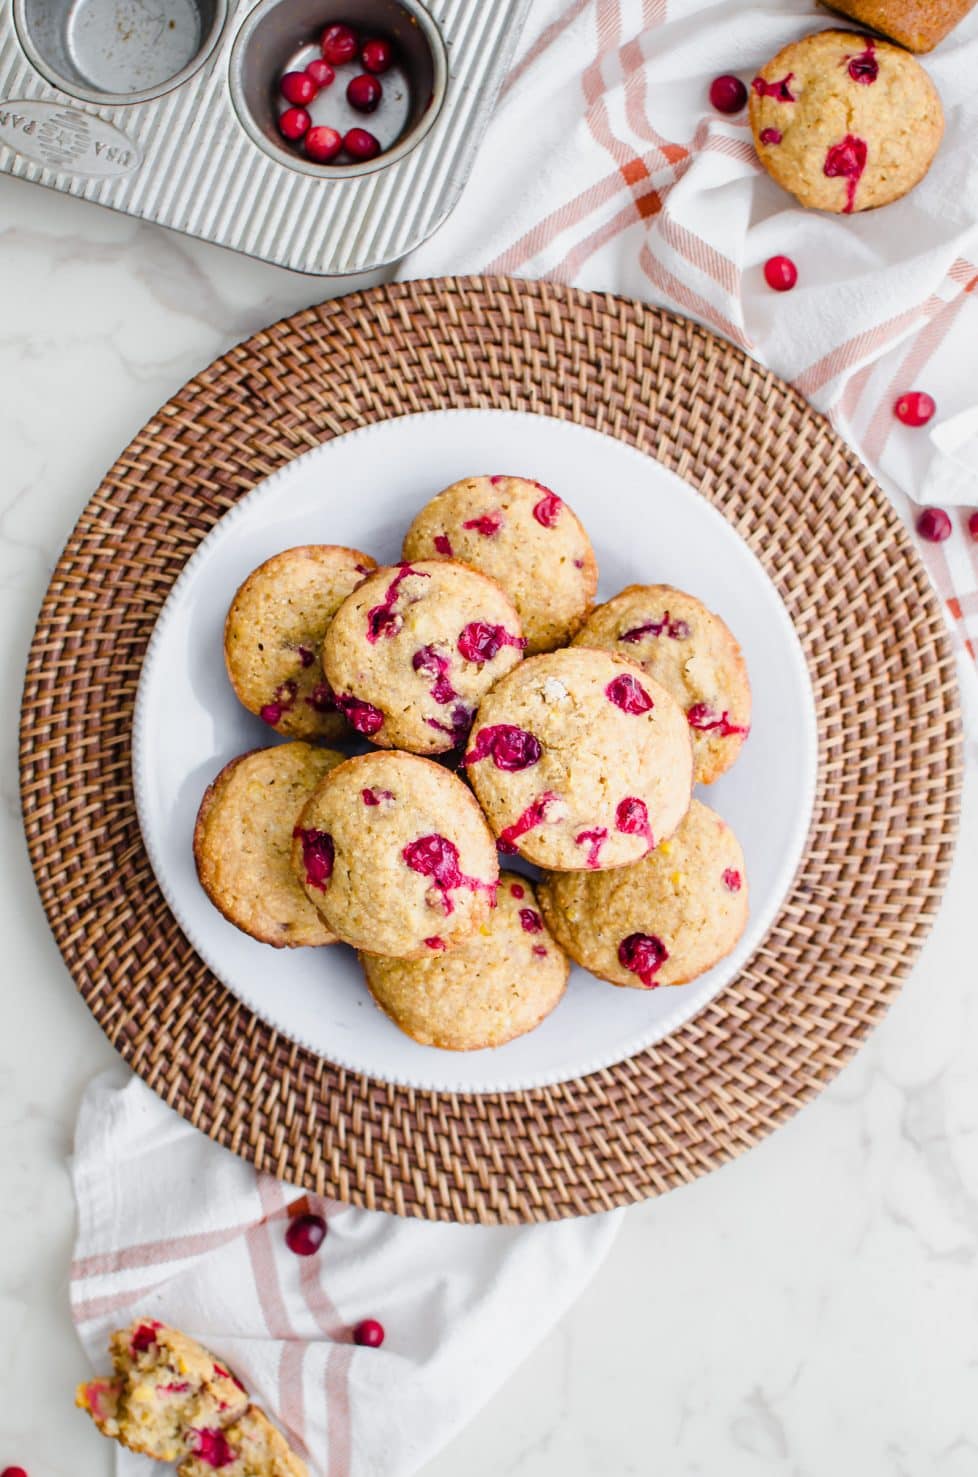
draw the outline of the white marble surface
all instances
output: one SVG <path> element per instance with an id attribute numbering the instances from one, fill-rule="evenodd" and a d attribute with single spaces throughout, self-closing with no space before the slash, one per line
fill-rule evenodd
<path id="1" fill-rule="evenodd" d="M 978 1469 L 978 1010 L 974 904 L 978 880 L 978 746 L 972 736 L 965 826 L 947 901 L 931 942 L 897 1006 L 857 1061 L 815 1105 L 739 1163 L 679 1193 L 631 1212 L 609 1261 L 581 1302 L 481 1415 L 428 1469 L 424 1477 L 622 1477 L 653 1472 L 671 1477 L 973 1477 Z M 0 1081 L 0 1466 L 16 1462 L 36 1477 L 100 1477 L 109 1470 L 109 1451 L 72 1407 L 70 1391 L 84 1363 L 69 1322 L 65 1290 L 73 1213 L 64 1165 L 81 1088 L 113 1055 L 75 993 L 37 901 L 21 836 L 16 783 L 16 720 L 23 666 L 36 611 L 61 543 L 104 469 L 160 402 L 224 348 L 270 320 L 325 295 L 325 287 L 2 177 L 0 184 L 0 616 L 3 693 L 0 930 L 3 943 Z"/>

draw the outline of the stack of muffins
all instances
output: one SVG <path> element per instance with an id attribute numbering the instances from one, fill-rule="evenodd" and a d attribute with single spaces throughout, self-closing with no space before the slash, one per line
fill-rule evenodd
<path id="1" fill-rule="evenodd" d="M 225 659 L 231 683 L 244 706 L 290 742 L 245 753 L 226 766 L 207 789 L 197 819 L 194 848 L 200 882 L 226 918 L 256 939 L 280 948 L 344 943 L 356 948 L 370 992 L 389 1018 L 418 1042 L 456 1051 L 498 1046 L 537 1026 L 562 999 L 572 958 L 601 980 L 642 989 L 688 983 L 731 951 L 747 922 L 748 890 L 742 850 L 726 822 L 691 795 L 695 783 L 709 784 L 733 765 L 750 728 L 750 686 L 738 644 L 725 624 L 694 597 L 663 585 L 631 586 L 595 610 L 598 570 L 590 539 L 570 507 L 546 486 L 518 476 L 478 476 L 456 483 L 430 500 L 408 529 L 399 565 L 381 568 L 362 551 L 330 545 L 302 546 L 274 555 L 251 574 L 234 597 L 225 626 Z M 325 745 L 359 736 L 373 748 L 351 758 Z M 500 872 L 499 853 L 530 865 Z"/>

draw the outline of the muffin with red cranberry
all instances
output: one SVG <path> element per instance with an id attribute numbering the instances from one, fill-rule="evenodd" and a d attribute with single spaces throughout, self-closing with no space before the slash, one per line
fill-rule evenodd
<path id="1" fill-rule="evenodd" d="M 528 659 L 496 685 L 480 705 L 464 757 L 467 773 L 503 851 L 517 853 L 545 868 L 576 871 L 615 868 L 639 861 L 657 842 L 673 833 L 689 806 L 692 783 L 692 752 L 686 716 L 670 694 L 633 664 L 607 652 L 577 646 Z"/>
<path id="2" fill-rule="evenodd" d="M 686 713 L 693 744 L 695 781 L 710 784 L 733 765 L 748 734 L 751 720 L 751 691 L 747 669 L 739 645 L 726 624 L 695 597 L 666 585 L 633 585 L 594 610 L 576 640 L 582 645 L 607 650 L 628 658 L 670 692 Z"/>
<path id="3" fill-rule="evenodd" d="M 134 1451 L 167 1462 L 179 1461 L 195 1449 L 202 1432 L 218 1431 L 243 1413 L 249 1403 L 242 1386 L 232 1373 L 200 1345 L 181 1332 L 149 1318 L 114 1333 L 109 1341 L 115 1376 L 91 1380 L 79 1386 L 75 1402 L 89 1414 L 100 1431 Z"/>
<path id="4" fill-rule="evenodd" d="M 564 954 L 547 929 L 539 912 L 533 886 L 526 877 L 503 871 L 500 875 L 496 906 L 490 918 L 453 951 L 429 951 L 428 957 L 416 961 L 360 955 L 367 984 L 377 1004 L 401 1030 L 420 1044 L 461 1051 L 497 1047 L 536 1028 L 558 1004 L 566 987 L 570 967 Z"/>
<path id="5" fill-rule="evenodd" d="M 824 30 L 787 45 L 762 68 L 751 84 L 749 113 L 758 156 L 771 176 L 806 206 L 837 213 L 852 213 L 885 205 L 903 196 L 927 174 L 943 135 L 944 121 L 940 96 L 926 71 L 908 52 L 881 39 L 845 30 Z"/>
<path id="6" fill-rule="evenodd" d="M 212 1477 L 216 1469 L 225 1477 L 307 1477 L 307 1468 L 291 1449 L 285 1439 L 258 1408 L 252 1405 L 235 1421 L 222 1430 L 199 1432 L 192 1452 L 179 1466 L 178 1477 Z"/>
<path id="7" fill-rule="evenodd" d="M 205 792 L 196 821 L 193 848 L 199 880 L 212 902 L 232 924 L 258 941 L 277 947 L 320 946 L 336 941 L 296 878 L 291 862 L 293 832 L 300 810 L 325 774 L 344 761 L 344 754 L 296 741 L 240 755 L 224 767 Z"/>
<path id="8" fill-rule="evenodd" d="M 418 513 L 403 542 L 404 559 L 453 558 L 479 569 L 499 583 L 517 608 L 530 655 L 567 645 L 592 607 L 599 573 L 593 549 L 582 524 L 565 501 L 541 483 L 520 477 L 495 475 L 464 478 L 439 493 Z"/>
<path id="9" fill-rule="evenodd" d="M 224 649 L 228 677 L 241 703 L 278 733 L 292 737 L 334 740 L 349 732 L 322 671 L 321 650 L 324 634 L 336 610 L 367 574 L 377 568 L 374 560 L 360 551 L 331 544 L 295 547 L 271 557 L 250 574 L 235 594 L 225 622 Z"/>
<path id="10" fill-rule="evenodd" d="M 382 569 L 365 580 L 340 606 L 327 632 L 323 648 L 323 666 L 337 704 L 354 728 L 378 745 L 423 754 L 448 752 L 465 739 L 474 710 L 483 695 L 522 658 L 525 641 L 517 612 L 498 583 L 477 571 L 451 561 L 420 561 Z"/>
<path id="11" fill-rule="evenodd" d="M 489 920 L 495 901 L 499 870 L 495 844 L 481 812 L 467 786 L 443 766 L 405 752 L 373 753 L 348 760 L 326 776 L 303 809 L 295 826 L 292 863 L 306 893 L 337 937 L 365 952 L 410 959 L 422 958 L 454 948 Z"/>
<path id="12" fill-rule="evenodd" d="M 616 873 L 551 873 L 538 886 L 542 913 L 551 931 L 573 960 L 598 977 L 618 986 L 651 989 L 688 983 L 721 961 L 736 946 L 748 917 L 748 891 L 743 852 L 731 828 L 713 811 L 694 799 L 678 831 L 636 865 Z"/>

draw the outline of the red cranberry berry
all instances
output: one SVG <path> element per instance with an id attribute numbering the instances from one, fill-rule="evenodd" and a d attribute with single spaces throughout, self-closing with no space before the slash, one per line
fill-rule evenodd
<path id="1" fill-rule="evenodd" d="M 157 1341 L 157 1330 L 162 1326 L 154 1319 L 139 1325 L 135 1331 L 130 1342 L 130 1351 L 133 1356 L 146 1351 L 155 1345 Z"/>
<path id="2" fill-rule="evenodd" d="M 358 39 L 353 29 L 344 24 L 335 24 L 326 28 L 321 38 L 321 50 L 324 59 L 333 65 L 340 65 L 354 61 L 359 49 Z"/>
<path id="3" fill-rule="evenodd" d="M 727 868 L 722 874 L 722 880 L 726 889 L 734 893 L 741 891 L 742 879 L 740 872 L 735 869 Z"/>
<path id="4" fill-rule="evenodd" d="M 736 114 L 743 109 L 747 101 L 747 88 L 741 79 L 733 75 L 726 74 L 718 77 L 712 82 L 709 93 L 711 104 L 718 112 L 728 115 Z"/>
<path id="5" fill-rule="evenodd" d="M 936 412 L 936 402 L 927 392 L 912 391 L 899 396 L 894 405 L 894 414 L 901 423 L 909 427 L 920 427 L 929 422 Z"/>
<path id="6" fill-rule="evenodd" d="M 636 975 L 647 988 L 655 988 L 657 983 L 653 978 L 669 957 L 668 951 L 661 939 L 653 935 L 635 933 L 622 940 L 618 949 L 618 958 L 623 968 Z"/>
<path id="7" fill-rule="evenodd" d="M 346 96 L 350 105 L 358 111 L 368 113 L 375 111 L 382 97 L 382 87 L 377 78 L 367 73 L 363 73 L 352 78 L 347 88 Z"/>
<path id="8" fill-rule="evenodd" d="M 283 97 L 290 103 L 297 106 L 303 107 L 311 101 L 318 90 L 316 82 L 307 72 L 292 71 L 283 75 L 280 81 L 280 90 Z"/>
<path id="9" fill-rule="evenodd" d="M 775 291 L 784 292 L 791 290 L 796 285 L 798 278 L 798 271 L 794 262 L 785 255 L 776 255 L 767 260 L 764 266 L 764 275 L 768 286 Z"/>
<path id="10" fill-rule="evenodd" d="M 973 540 L 978 541 L 978 511 L 971 513 L 968 522 L 968 530 L 970 535 Z"/>
<path id="11" fill-rule="evenodd" d="M 361 63 L 368 72 L 375 74 L 382 74 L 388 70 L 393 63 L 393 49 L 390 42 L 383 38 L 370 38 L 363 43 L 360 55 Z"/>
<path id="12" fill-rule="evenodd" d="M 463 764 L 468 766 L 490 756 L 497 769 L 509 772 L 518 772 L 537 763 L 543 753 L 540 741 L 532 734 L 512 724 L 488 725 L 476 733 L 474 745 L 464 757 Z"/>
<path id="13" fill-rule="evenodd" d="M 317 58 L 309 62 L 305 70 L 307 74 L 312 80 L 318 90 L 329 86 L 335 81 L 335 70 L 325 59 Z"/>
<path id="14" fill-rule="evenodd" d="M 290 107 L 281 114 L 278 120 L 278 126 L 283 136 L 291 141 L 296 141 L 300 139 L 309 131 L 311 124 L 311 117 L 304 107 Z"/>
<path id="15" fill-rule="evenodd" d="M 194 1441 L 194 1455 L 203 1463 L 217 1470 L 230 1465 L 236 1461 L 238 1455 L 229 1444 L 222 1431 L 215 1429 L 205 1428 L 191 1430 Z"/>
<path id="16" fill-rule="evenodd" d="M 24 1468 L 12 1466 L 4 1469 L 0 1477 L 29 1477 Z"/>
<path id="17" fill-rule="evenodd" d="M 651 710 L 654 705 L 652 698 L 635 677 L 626 672 L 612 680 L 605 689 L 606 696 L 613 704 L 628 714 L 640 715 Z"/>
<path id="18" fill-rule="evenodd" d="M 353 1334 L 354 1342 L 358 1345 L 364 1347 L 378 1348 L 384 1343 L 385 1331 L 382 1324 L 375 1319 L 368 1318 L 363 1320 L 354 1327 Z"/>
<path id="19" fill-rule="evenodd" d="M 917 530 L 920 536 L 928 541 L 937 543 L 945 541 L 950 535 L 952 531 L 952 526 L 950 518 L 944 510 L 936 507 L 923 509 L 917 523 Z"/>
<path id="20" fill-rule="evenodd" d="M 353 158 L 359 161 L 364 161 L 372 159 L 380 153 L 381 147 L 378 139 L 366 129 L 354 128 L 348 131 L 344 137 L 343 143 L 346 150 Z"/>
<path id="21" fill-rule="evenodd" d="M 307 884 L 324 893 L 332 876 L 335 858 L 334 842 L 331 835 L 314 828 L 303 828 L 297 824 L 293 831 L 293 838 L 301 841 L 304 866 Z"/>
<path id="22" fill-rule="evenodd" d="M 307 157 L 315 162 L 328 163 L 337 157 L 343 146 L 342 136 L 336 129 L 326 126 L 316 126 L 309 129 L 304 140 L 304 149 Z"/>
<path id="23" fill-rule="evenodd" d="M 313 1255 L 320 1249 L 327 1234 L 327 1222 L 322 1216 L 310 1213 L 302 1215 L 290 1220 L 285 1233 L 285 1239 L 288 1249 L 297 1255 L 305 1257 Z"/>

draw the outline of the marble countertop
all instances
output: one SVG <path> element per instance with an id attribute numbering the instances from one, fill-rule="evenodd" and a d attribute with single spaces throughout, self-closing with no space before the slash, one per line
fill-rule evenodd
<path id="1" fill-rule="evenodd" d="M 814 1105 L 739 1162 L 689 1188 L 631 1211 L 608 1261 L 573 1311 L 423 1477 L 617 1477 L 654 1472 L 665 1477 L 975 1477 L 978 1461 L 978 1004 L 974 918 L 978 876 L 978 748 L 972 728 L 963 832 L 945 907 L 926 951 L 896 1006 L 858 1059 Z M 4 955 L 0 1065 L 0 1467 L 16 1462 L 34 1477 L 99 1477 L 110 1470 L 110 1449 L 72 1407 L 71 1391 L 85 1364 L 68 1316 L 65 1281 L 74 1217 L 65 1166 L 81 1089 L 114 1056 L 74 990 L 38 903 L 21 834 L 16 773 L 16 719 L 26 653 L 39 603 L 63 540 L 106 467 L 161 402 L 216 355 L 260 326 L 341 288 L 269 267 L 4 177 L 0 179 L 0 603 L 3 716 L 0 924 Z"/>

